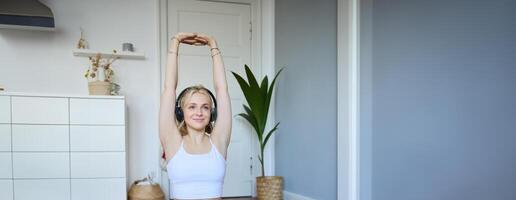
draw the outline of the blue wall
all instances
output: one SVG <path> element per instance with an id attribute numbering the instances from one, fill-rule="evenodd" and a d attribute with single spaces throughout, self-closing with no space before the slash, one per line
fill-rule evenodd
<path id="1" fill-rule="evenodd" d="M 455 200 L 516 199 L 516 23 L 516 0 L 432 0 L 393 0 L 387 1 L 373 0 L 372 11 L 372 59 L 370 76 L 366 73 L 362 78 L 369 79 L 372 102 L 371 111 L 372 135 L 369 139 L 372 151 L 370 182 L 373 200 Z"/>
<path id="2" fill-rule="evenodd" d="M 337 23 L 336 0 L 322 0 L 318 1 L 302 0 L 275 0 L 275 14 L 276 68 L 286 67 L 279 79 L 276 96 L 276 117 L 281 123 L 276 134 L 276 174 L 284 177 L 286 191 L 317 199 L 337 199 L 337 133 L 336 129 L 337 83 L 337 65 L 336 60 L 337 48 L 336 43 Z"/>

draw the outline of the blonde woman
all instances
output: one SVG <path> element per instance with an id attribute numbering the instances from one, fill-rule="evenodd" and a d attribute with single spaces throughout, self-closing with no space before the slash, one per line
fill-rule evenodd
<path id="1" fill-rule="evenodd" d="M 159 118 L 160 140 L 163 150 L 170 182 L 171 199 L 221 199 L 223 182 L 225 174 L 227 150 L 230 142 L 232 122 L 230 100 L 221 53 L 214 38 L 203 34 L 191 33 L 177 33 L 170 41 L 163 94 L 161 98 Z M 187 88 L 176 98 L 176 89 L 178 77 L 178 54 L 180 44 L 203 46 L 208 46 L 213 62 L 213 76 L 215 95 L 202 86 L 192 86 Z"/>

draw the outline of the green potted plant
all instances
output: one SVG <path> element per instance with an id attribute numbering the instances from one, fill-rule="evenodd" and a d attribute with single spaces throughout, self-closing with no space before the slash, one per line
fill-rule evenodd
<path id="1" fill-rule="evenodd" d="M 247 77 L 247 81 L 238 74 L 232 71 L 232 73 L 235 77 L 244 95 L 248 105 L 243 105 L 245 112 L 238 114 L 251 124 L 258 138 L 260 149 L 260 154 L 258 156 L 261 166 L 261 175 L 263 176 L 256 177 L 257 187 L 257 199 L 282 199 L 283 187 L 283 178 L 280 176 L 265 176 L 264 171 L 264 150 L 267 143 L 272 134 L 278 129 L 279 122 L 270 130 L 266 132 L 265 127 L 266 127 L 267 117 L 273 92 L 274 86 L 276 79 L 283 69 L 283 68 L 278 71 L 269 87 L 268 77 L 266 75 L 259 85 L 254 75 L 247 65 L 245 65 L 245 70 Z"/>

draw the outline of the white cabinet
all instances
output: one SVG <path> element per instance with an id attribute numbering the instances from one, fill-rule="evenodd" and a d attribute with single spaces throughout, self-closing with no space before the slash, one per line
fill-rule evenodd
<path id="1" fill-rule="evenodd" d="M 70 99 L 70 124 L 77 124 L 81 125 L 84 124 L 107 125 L 125 125 L 125 108 L 123 100 L 114 99 Z"/>
<path id="2" fill-rule="evenodd" d="M 0 124 L 0 152 L 7 151 L 11 152 L 11 125 L 9 124 Z"/>
<path id="3" fill-rule="evenodd" d="M 11 111 L 12 109 L 12 123 L 42 124 L 69 124 L 68 111 L 68 98 L 46 97 L 27 97 L 13 96 L 11 100 L 12 104 Z"/>
<path id="4" fill-rule="evenodd" d="M 13 174 L 14 178 L 70 178 L 70 172 L 69 159 L 70 157 L 69 152 L 62 152 L 42 153 L 38 152 L 34 153 L 29 153 L 13 152 Z"/>
<path id="5" fill-rule="evenodd" d="M 33 200 L 37 199 L 54 200 L 70 200 L 70 179 L 48 179 L 18 180 L 14 179 L 14 195 L 16 200 Z"/>
<path id="6" fill-rule="evenodd" d="M 3 179 L 8 179 L 12 178 L 12 153 L 10 152 L 0 152 L 0 180 Z"/>
<path id="7" fill-rule="evenodd" d="M 10 107 L 11 109 L 11 103 L 10 96 L 0 96 L 0 123 L 10 123 L 11 121 L 11 112 Z"/>
<path id="8" fill-rule="evenodd" d="M 71 151 L 125 151 L 125 126 L 88 126 L 70 125 L 70 135 Z"/>
<path id="9" fill-rule="evenodd" d="M 69 125 L 12 125 L 12 141 L 13 151 L 69 151 Z"/>
<path id="10" fill-rule="evenodd" d="M 0 179 L 0 199 L 4 200 L 9 200 L 13 199 L 13 180 L 9 179 Z"/>
<path id="11" fill-rule="evenodd" d="M 125 160 L 125 152 L 71 152 L 71 164 L 72 170 L 71 174 L 72 178 L 98 178 L 96 177 L 105 178 L 121 178 L 126 177 Z"/>
<path id="12" fill-rule="evenodd" d="M 119 178 L 117 179 L 72 179 L 71 183 L 72 187 L 72 200 L 101 200 L 126 199 L 126 178 Z"/>
<path id="13" fill-rule="evenodd" d="M 48 199 L 57 200 L 81 200 L 85 199 L 108 200 L 127 200 L 126 190 L 126 138 L 125 115 L 125 98 L 118 96 L 67 96 L 0 93 L 0 200 Z"/>

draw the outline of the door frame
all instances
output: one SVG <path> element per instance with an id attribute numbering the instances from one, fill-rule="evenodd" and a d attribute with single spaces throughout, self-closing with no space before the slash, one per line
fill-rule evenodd
<path id="1" fill-rule="evenodd" d="M 251 6 L 251 18 L 254 23 L 252 25 L 252 47 L 251 66 L 262 66 L 260 73 L 263 76 L 274 77 L 276 71 L 275 66 L 275 53 L 274 28 L 275 0 L 198 0 L 201 1 L 228 2 L 233 3 L 246 4 Z M 163 80 L 162 76 L 165 68 L 167 55 L 168 41 L 167 35 L 168 27 L 168 0 L 157 0 L 158 12 L 157 16 L 158 20 L 158 37 L 160 77 L 159 85 L 160 89 L 160 96 L 163 89 Z M 275 145 L 268 145 L 264 151 L 265 157 L 265 174 L 271 177 L 275 175 Z M 268 121 L 266 125 L 267 129 L 271 129 L 275 123 L 275 106 L 270 106 Z M 253 159 L 253 177 L 260 176 L 260 164 L 258 159 Z M 257 155 L 258 144 L 255 137 L 253 141 L 253 152 Z M 164 180 L 163 174 L 158 164 L 157 170 L 159 175 L 158 180 Z M 253 180 L 252 196 L 256 196 L 256 180 Z M 272 135 L 268 143 L 275 144 L 275 135 Z M 271 100 L 271 104 L 275 105 L 275 94 Z M 169 188 L 165 188 L 167 192 Z"/>
<path id="2" fill-rule="evenodd" d="M 360 150 L 360 100 L 359 96 L 360 92 L 360 56 L 359 52 L 360 46 L 360 9 L 360 0 L 337 0 L 337 28 L 338 32 L 337 37 L 337 51 L 338 95 L 337 134 L 338 139 L 337 152 L 338 177 L 337 190 L 337 195 L 339 200 L 360 200 L 360 192 Z"/>

